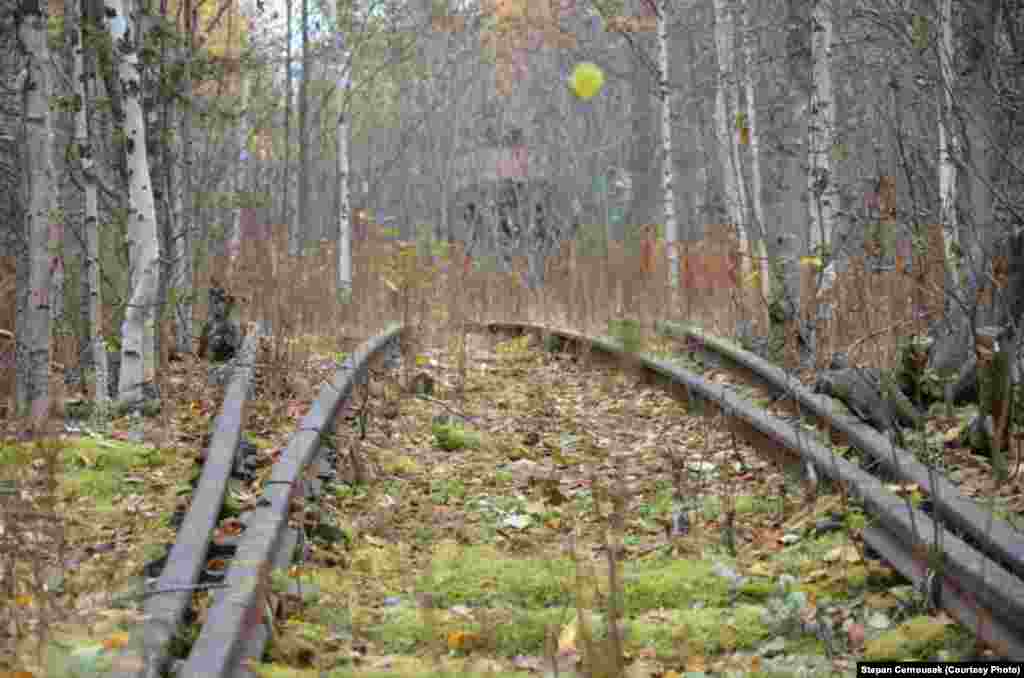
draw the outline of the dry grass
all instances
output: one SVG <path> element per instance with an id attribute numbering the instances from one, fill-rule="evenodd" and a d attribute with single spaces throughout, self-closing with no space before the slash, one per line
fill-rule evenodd
<path id="1" fill-rule="evenodd" d="M 741 322 L 751 327 L 756 335 L 768 335 L 767 305 L 756 273 L 758 259 L 741 252 L 728 226 L 708 226 L 703 240 L 680 243 L 680 290 L 670 290 L 664 240 L 652 240 L 649 228 L 639 244 L 612 243 L 597 255 L 577 242 L 567 242 L 545 264 L 546 285 L 537 290 L 525 286 L 526 259 L 515 257 L 510 272 L 495 272 L 493 265 L 467 259 L 461 243 L 429 253 L 414 243 L 387 239 L 373 226 L 365 240 L 355 243 L 353 254 L 353 296 L 348 304 L 335 298 L 336 258 L 334 243 L 320 242 L 311 256 L 287 256 L 287 232 L 282 226 L 271 226 L 268 238 L 247 240 L 229 276 L 227 262 L 211 258 L 197 274 L 195 318 L 205 318 L 206 292 L 211 281 L 222 283 L 241 301 L 242 321 L 264 319 L 277 343 L 304 337 L 332 337 L 341 352 L 397 321 L 415 325 L 425 341 L 437 338 L 437 333 L 457 332 L 464 322 L 523 320 L 567 326 L 586 332 L 606 333 L 609 321 L 628 317 L 648 326 L 657 318 L 692 322 L 722 336 L 734 337 Z M 872 271 L 860 256 L 849 260 L 830 293 L 816 300 L 814 265 L 803 265 L 803 318 L 817 322 L 822 349 L 818 354 L 820 368 L 835 351 L 848 351 L 853 363 L 880 367 L 892 365 L 899 337 L 922 331 L 941 315 L 943 295 L 941 229 L 933 226 L 925 254 L 914 254 L 912 263 L 898 257 L 895 271 Z M 0 330 L 14 330 L 14 261 L 6 256 L 0 263 Z M 305 357 L 301 342 L 288 341 L 273 349 L 282 369 L 300 367 Z M 75 367 L 77 338 L 61 336 L 54 358 L 63 367 Z M 13 363 L 0 361 L 0 407 L 13 396 Z M 8 335 L 0 335 L 0 358 L 10 352 Z M 831 318 L 820 318 L 818 304 L 831 302 Z"/>

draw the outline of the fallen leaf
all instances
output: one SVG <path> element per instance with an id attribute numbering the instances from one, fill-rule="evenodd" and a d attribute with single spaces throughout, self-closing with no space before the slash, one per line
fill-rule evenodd
<path id="1" fill-rule="evenodd" d="M 578 629 L 578 621 L 574 618 L 572 622 L 565 627 L 559 637 L 558 646 L 558 650 L 560 654 L 564 653 L 575 652 L 576 648 Z"/>
<path id="2" fill-rule="evenodd" d="M 111 635 L 102 641 L 102 644 L 105 649 L 110 650 L 120 649 L 126 647 L 129 642 L 129 634 L 125 632 L 120 632 Z"/>
<path id="3" fill-rule="evenodd" d="M 470 650 L 480 645 L 480 636 L 476 633 L 461 631 L 453 631 L 448 633 L 447 640 L 449 650 Z"/>
<path id="4" fill-rule="evenodd" d="M 858 623 L 854 623 L 849 626 L 847 633 L 849 641 L 849 646 L 851 650 L 856 650 L 862 647 L 865 639 L 865 629 L 863 625 Z"/>
<path id="5" fill-rule="evenodd" d="M 686 659 L 686 668 L 687 672 L 699 672 L 704 673 L 706 665 L 706 660 L 703 655 L 693 654 Z"/>

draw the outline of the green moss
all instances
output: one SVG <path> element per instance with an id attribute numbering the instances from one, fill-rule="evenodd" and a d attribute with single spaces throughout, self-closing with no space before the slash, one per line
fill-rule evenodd
<path id="1" fill-rule="evenodd" d="M 866 643 L 864 655 L 865 659 L 871 661 L 892 661 L 908 659 L 926 659 L 934 656 L 936 652 L 944 648 L 954 640 L 957 634 L 955 629 L 929 616 L 918 616 L 907 621 L 897 627 Z"/>
<path id="2" fill-rule="evenodd" d="M 728 595 L 728 583 L 711 572 L 712 564 L 704 561 L 653 559 L 635 563 L 625 563 L 624 570 L 625 607 L 629 614 L 659 608 L 684 606 L 699 600 L 709 607 L 724 604 Z"/>
<path id="3" fill-rule="evenodd" d="M 125 441 L 85 437 L 77 437 L 59 441 L 59 482 L 63 493 L 91 497 L 100 504 L 99 509 L 110 508 L 104 505 L 117 494 L 128 490 L 123 478 L 133 470 L 157 467 L 170 462 L 173 452 L 159 448 Z M 34 444 L 0 445 L 0 466 L 18 467 L 42 456 L 43 449 Z"/>
<path id="4" fill-rule="evenodd" d="M 479 433 L 464 428 L 459 424 L 433 424 L 432 431 L 436 442 L 443 450 L 452 451 L 466 448 L 475 449 L 481 445 L 481 437 Z"/>
<path id="5" fill-rule="evenodd" d="M 568 582 L 573 571 L 572 563 L 564 559 L 555 560 L 507 557 L 495 548 L 486 545 L 468 548 L 460 548 L 450 542 L 442 542 L 436 549 L 432 572 L 421 579 L 419 589 L 431 591 L 440 606 L 444 607 L 459 604 L 493 605 L 502 604 L 514 607 L 543 607 L 547 605 L 563 605 L 569 603 L 569 596 L 562 582 Z"/>

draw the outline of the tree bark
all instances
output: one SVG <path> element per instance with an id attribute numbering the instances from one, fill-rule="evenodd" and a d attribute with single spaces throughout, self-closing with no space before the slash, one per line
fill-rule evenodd
<path id="1" fill-rule="evenodd" d="M 60 233 L 50 225 L 57 220 L 56 186 L 53 168 L 53 134 L 49 102 L 52 90 L 51 59 L 47 38 L 47 13 L 45 4 L 26 0 L 23 4 L 19 38 L 27 57 L 22 86 L 23 118 L 25 122 L 25 144 L 23 162 L 27 193 L 24 233 L 28 248 L 26 253 L 28 264 L 26 307 L 19 310 L 16 331 L 16 361 L 23 377 L 18 380 L 16 399 L 18 413 L 39 423 L 47 416 L 49 409 L 49 385 L 51 353 L 51 250 L 60 244 L 52 239 Z"/>
<path id="2" fill-rule="evenodd" d="M 770 300 L 770 282 L 771 278 L 770 267 L 767 257 L 767 237 L 762 192 L 762 176 L 760 150 L 760 140 L 758 131 L 756 101 L 756 90 L 754 76 L 757 38 L 751 20 L 751 12 L 745 7 L 743 13 L 745 36 L 745 69 L 744 80 L 746 92 L 746 120 L 749 130 L 751 180 L 752 180 L 750 203 L 752 207 L 752 213 L 760 242 L 753 252 L 759 259 L 760 282 L 759 291 L 762 298 L 765 324 L 767 322 L 768 303 Z"/>
<path id="3" fill-rule="evenodd" d="M 132 273 L 130 297 L 122 329 L 122 351 L 118 395 L 119 401 L 125 404 L 135 404 L 144 398 L 144 386 L 155 383 L 155 305 L 157 301 L 159 264 L 156 218 L 146 141 L 146 132 L 140 99 L 137 48 L 138 34 L 133 20 L 125 13 L 122 0 L 106 0 L 106 14 L 113 43 L 121 53 L 119 72 L 124 98 L 124 121 L 127 164 L 130 169 L 128 222 L 129 258 Z"/>
<path id="4" fill-rule="evenodd" d="M 302 0 L 302 77 L 299 88 L 299 165 L 298 223 L 293 226 L 298 233 L 298 242 L 300 251 L 308 235 L 309 223 L 309 204 L 310 188 L 309 184 L 310 164 L 310 156 L 308 146 L 308 83 L 310 75 L 311 61 L 309 46 L 308 24 L 309 20 L 309 0 Z"/>
<path id="5" fill-rule="evenodd" d="M 831 153 L 834 142 L 836 111 L 833 95 L 831 63 L 831 47 L 833 35 L 833 24 L 830 4 L 824 0 L 815 0 L 811 17 L 812 83 L 810 105 L 808 111 L 808 183 L 811 229 L 809 241 L 812 251 L 826 259 L 825 252 L 831 249 L 832 237 L 836 227 L 839 198 L 831 161 Z"/>
<path id="6" fill-rule="evenodd" d="M 671 105 L 668 82 L 669 74 L 669 45 L 667 23 L 670 4 L 669 0 L 661 0 L 657 18 L 657 33 L 659 52 L 659 97 L 661 101 L 662 181 L 663 200 L 666 229 L 666 245 L 670 287 L 674 290 L 679 289 L 679 254 L 677 248 L 679 240 L 679 229 L 675 209 L 673 148 L 671 114 Z"/>
<path id="7" fill-rule="evenodd" d="M 746 278 L 745 272 L 748 261 L 746 254 L 750 252 L 749 239 L 745 216 L 746 204 L 745 184 L 736 146 L 733 128 L 739 117 L 737 84 L 734 67 L 735 22 L 729 0 L 714 0 L 714 31 L 718 64 L 718 85 L 716 95 L 716 125 L 726 202 L 729 218 L 736 231 L 739 249 L 744 261 L 741 278 Z"/>
<path id="8" fill-rule="evenodd" d="M 960 288 L 960 279 L 958 255 L 959 246 L 959 222 L 957 210 L 958 188 L 958 172 L 957 161 L 960 157 L 960 144 L 954 120 L 953 93 L 955 82 L 952 66 L 953 59 L 952 0 L 942 0 L 940 8 L 941 41 L 939 47 L 939 60 L 942 94 L 940 100 L 939 123 L 939 177 L 940 221 L 943 226 L 944 257 L 947 270 L 947 278 L 953 292 Z"/>
<path id="9" fill-rule="evenodd" d="M 180 354 L 190 354 L 193 350 L 193 241 L 196 218 L 193 175 L 194 153 L 192 136 L 194 99 L 193 94 L 192 64 L 195 48 L 195 12 L 191 0 L 184 0 L 184 9 L 186 40 L 186 49 L 184 57 L 183 94 L 185 102 L 180 111 L 180 132 L 178 136 L 182 169 L 179 177 L 173 183 L 174 216 L 173 221 L 178 227 L 173 239 L 173 258 L 169 284 L 173 291 L 175 336 L 176 348 Z"/>
<path id="10" fill-rule="evenodd" d="M 72 12 L 66 17 L 71 32 L 73 69 L 72 86 L 78 105 L 75 115 L 75 140 L 84 183 L 86 249 L 85 266 L 89 292 L 88 307 L 90 345 L 94 370 L 95 402 L 101 414 L 109 405 L 109 376 L 106 343 L 103 335 L 99 229 L 97 190 L 94 170 L 93 147 L 91 143 L 89 109 L 95 80 L 93 71 L 87 79 L 84 67 L 85 46 L 82 39 L 81 13 L 76 2 L 71 4 Z"/>

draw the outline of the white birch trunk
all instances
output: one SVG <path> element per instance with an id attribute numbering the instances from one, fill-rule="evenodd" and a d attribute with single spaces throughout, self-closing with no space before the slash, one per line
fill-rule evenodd
<path id="1" fill-rule="evenodd" d="M 344 112 L 339 115 L 337 134 L 337 148 L 339 168 L 338 173 L 339 206 L 338 255 L 338 266 L 337 293 L 340 299 L 347 301 L 350 297 L 352 290 L 352 230 L 350 196 L 348 185 L 348 177 L 350 170 L 349 148 L 348 139 L 350 126 L 347 117 Z"/>
<path id="2" fill-rule="evenodd" d="M 99 252 L 100 248 L 97 191 L 94 169 L 93 150 L 90 137 L 88 107 L 94 87 L 86 87 L 84 65 L 84 46 L 82 37 L 80 4 L 71 2 L 73 14 L 66 18 L 71 23 L 73 68 L 72 87 L 80 105 L 74 115 L 74 134 L 83 176 L 85 211 L 86 252 L 85 261 L 89 290 L 90 343 L 94 365 L 95 402 L 101 416 L 109 405 L 109 377 L 106 344 L 103 334 L 102 313 L 102 295 Z M 91 77 L 88 82 L 92 85 L 93 81 Z"/>
<path id="3" fill-rule="evenodd" d="M 756 106 L 756 90 L 754 82 L 756 35 L 752 26 L 749 8 L 744 8 L 743 13 L 745 36 L 745 72 L 744 77 L 747 109 L 746 116 L 749 129 L 750 159 L 752 190 L 750 201 L 760 243 L 753 253 L 759 257 L 760 283 L 760 292 L 766 305 L 770 298 L 770 267 L 767 258 L 767 237 L 762 196 L 762 180 Z"/>
<path id="4" fill-rule="evenodd" d="M 734 27 L 732 12 L 727 0 L 714 0 L 715 23 L 714 31 L 718 64 L 718 85 L 716 95 L 715 118 L 723 176 L 723 184 L 729 218 L 735 227 L 741 253 L 749 253 L 748 236 L 744 221 L 744 191 L 742 175 L 738 170 L 733 128 L 737 109 L 736 84 L 733 65 Z"/>
<path id="5" fill-rule="evenodd" d="M 659 54 L 659 92 L 661 100 L 661 129 L 663 164 L 662 185 L 666 231 L 666 246 L 669 271 L 669 284 L 672 290 L 679 289 L 679 254 L 677 249 L 679 238 L 679 228 L 675 211 L 674 172 L 671 118 L 671 106 L 668 83 L 669 71 L 669 52 L 667 18 L 669 7 L 669 0 L 663 0 L 659 9 L 657 19 L 657 35 Z"/>
<path id="6" fill-rule="evenodd" d="M 957 188 L 958 170 L 955 160 L 959 152 L 959 140 L 954 124 L 953 97 L 952 92 L 955 82 L 952 66 L 953 51 L 952 0 L 942 0 L 940 7 L 941 37 L 939 53 L 942 92 L 939 120 L 939 172 L 940 220 L 943 225 L 944 258 L 946 263 L 948 278 L 956 290 L 961 284 L 957 253 L 959 249 L 959 226 L 956 206 L 958 194 Z"/>
<path id="7" fill-rule="evenodd" d="M 240 70 L 240 108 L 236 131 L 237 136 L 236 140 L 239 151 L 238 162 L 233 171 L 233 189 L 237 201 L 245 186 L 245 173 L 243 169 L 248 161 L 242 161 L 241 156 L 247 151 L 246 147 L 248 138 L 248 117 L 249 78 Z M 230 281 L 238 258 L 241 252 L 241 213 L 243 208 L 239 206 L 234 209 L 232 216 L 227 239 L 228 269 L 226 277 Z"/>
<path id="8" fill-rule="evenodd" d="M 811 37 L 812 59 L 812 86 L 809 110 L 808 145 L 808 183 L 811 231 L 809 241 L 812 252 L 819 254 L 827 251 L 829 256 L 822 256 L 822 261 L 829 261 L 819 286 L 819 295 L 830 289 L 835 279 L 835 263 L 831 253 L 832 237 L 837 225 L 839 197 L 833 171 L 831 154 L 834 142 L 836 111 L 833 93 L 831 67 L 831 46 L 833 35 L 833 22 L 828 1 L 816 0 L 812 12 Z"/>
<path id="9" fill-rule="evenodd" d="M 126 153 L 130 176 L 129 189 L 128 236 L 130 243 L 129 260 L 132 273 L 130 298 L 122 328 L 122 352 L 119 387 L 119 400 L 126 404 L 136 403 L 144 398 L 143 385 L 154 382 L 156 366 L 155 345 L 155 311 L 158 291 L 159 263 L 155 210 L 146 143 L 146 134 L 139 92 L 139 81 L 135 23 L 125 12 L 122 0 L 106 0 L 107 18 L 112 39 L 121 53 L 119 72 L 124 97 Z"/>
<path id="10" fill-rule="evenodd" d="M 169 286 L 173 291 L 175 340 L 177 352 L 181 354 L 190 354 L 193 350 L 193 320 L 192 316 L 193 254 L 192 248 L 195 212 L 193 208 L 192 170 L 193 164 L 192 118 L 193 87 L 191 64 L 194 54 L 194 28 L 192 2 L 186 0 L 184 4 L 184 16 L 187 45 L 184 57 L 183 94 L 188 104 L 180 109 L 180 132 L 175 143 L 180 150 L 181 170 L 174 187 L 173 198 L 174 223 L 178 225 L 178 230 L 173 236 L 173 260 L 171 266 Z"/>
<path id="11" fill-rule="evenodd" d="M 47 30 L 46 4 L 40 4 L 39 14 L 25 14 L 19 30 L 19 38 L 27 56 L 22 86 L 25 127 L 24 172 L 27 191 L 24 231 L 28 245 L 27 257 L 29 262 L 27 305 L 18 315 L 16 360 L 22 363 L 24 378 L 18 380 L 17 403 L 18 412 L 39 423 L 47 416 L 49 409 L 49 385 L 51 352 L 51 250 L 60 244 L 50 240 L 55 233 L 49 226 L 55 215 L 57 189 L 53 167 L 53 134 L 49 104 L 52 87 Z"/>

